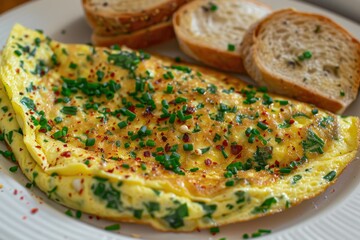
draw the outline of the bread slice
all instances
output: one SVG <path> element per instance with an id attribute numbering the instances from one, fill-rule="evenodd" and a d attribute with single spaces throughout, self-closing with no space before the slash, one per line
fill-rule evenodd
<path id="1" fill-rule="evenodd" d="M 171 39 L 175 37 L 175 35 L 171 21 L 166 21 L 168 22 L 163 22 L 141 30 L 127 34 L 120 34 L 116 36 L 100 36 L 94 33 L 92 35 L 92 43 L 97 46 L 104 46 L 108 47 L 116 44 L 121 46 L 124 45 L 131 48 L 138 49 L 142 49 Z"/>
<path id="2" fill-rule="evenodd" d="M 173 16 L 173 22 L 176 35 L 181 49 L 188 55 L 206 64 L 219 69 L 227 71 L 239 72 L 240 73 L 244 71 L 240 54 L 239 46 L 247 29 L 253 23 L 271 12 L 269 7 L 261 3 L 251 0 L 196 0 L 181 7 Z"/>
<path id="3" fill-rule="evenodd" d="M 98 36 L 107 36 L 133 32 L 142 29 L 147 28 L 153 25 L 170 20 L 174 12 L 182 5 L 190 0 L 111 0 L 113 1 L 105 0 L 82 0 L 82 3 L 88 22 Z"/>
<path id="4" fill-rule="evenodd" d="M 270 91 L 315 104 L 319 107 L 341 114 L 345 109 L 357 96 L 360 79 L 360 43 L 347 31 L 327 17 L 315 14 L 299 12 L 291 9 L 286 9 L 273 13 L 254 25 L 244 38 L 241 48 L 241 55 L 244 60 L 244 65 L 248 73 L 259 85 L 266 86 Z"/>

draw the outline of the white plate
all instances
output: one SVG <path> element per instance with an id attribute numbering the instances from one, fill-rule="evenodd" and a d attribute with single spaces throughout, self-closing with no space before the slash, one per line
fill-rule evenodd
<path id="1" fill-rule="evenodd" d="M 360 164 L 359 157 L 346 169 L 337 182 L 324 193 L 316 198 L 305 202 L 282 213 L 277 214 L 243 223 L 239 223 L 221 227 L 219 234 L 212 236 L 208 230 L 186 234 L 164 233 L 156 231 L 149 227 L 132 224 L 121 224 L 121 230 L 114 232 L 103 231 L 103 227 L 114 223 L 113 222 L 102 220 L 83 214 L 81 219 L 71 218 L 63 214 L 67 209 L 47 199 L 46 195 L 35 189 L 30 190 L 24 187 L 27 181 L 20 171 L 14 174 L 8 170 L 13 164 L 0 156 L 0 182 L 3 186 L 0 190 L 0 239 L 98 239 L 130 239 L 135 234 L 145 239 L 219 239 L 224 237 L 228 240 L 235 239 L 241 239 L 243 234 L 255 232 L 259 229 L 271 229 L 272 233 L 265 238 L 270 239 L 360 239 Z M 15 9 L 0 16 L 0 46 L 4 45 L 12 26 L 17 22 L 31 28 L 41 29 L 55 40 L 70 43 L 86 43 L 90 41 L 91 31 L 84 18 L 80 0 L 47 0 L 45 1 L 34 1 Z M 267 0 L 266 2 L 275 9 L 290 7 L 311 12 L 318 12 L 331 17 L 350 31 L 358 38 L 360 38 L 360 26 L 350 21 L 331 13 L 300 2 L 289 1 Z M 179 50 L 175 40 L 150 49 L 169 56 L 180 56 L 186 59 Z M 360 98 L 344 114 L 360 116 Z M 35 208 L 39 209 L 34 215 L 30 212 Z M 0 147 L 4 150 L 5 146 L 1 143 Z"/>

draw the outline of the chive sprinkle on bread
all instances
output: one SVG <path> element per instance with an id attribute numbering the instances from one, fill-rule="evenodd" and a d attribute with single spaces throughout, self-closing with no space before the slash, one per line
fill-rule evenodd
<path id="1" fill-rule="evenodd" d="M 181 49 L 188 55 L 199 61 L 216 68 L 226 71 L 239 72 L 244 72 L 239 46 L 247 29 L 255 22 L 271 12 L 269 7 L 261 3 L 251 0 L 195 0 L 181 7 L 173 16 L 173 23 L 175 32 Z"/>
<path id="2" fill-rule="evenodd" d="M 190 0 L 112 0 L 82 0 L 82 3 L 88 22 L 98 36 L 108 36 L 128 33 L 140 30 L 162 22 L 165 22 L 170 20 L 174 12 L 182 5 Z"/>
<path id="3" fill-rule="evenodd" d="M 291 9 L 286 9 L 273 13 L 252 26 L 245 36 L 241 48 L 241 53 L 247 73 L 260 85 L 267 87 L 270 91 L 291 97 L 296 99 L 314 104 L 319 107 L 341 114 L 357 97 L 360 79 L 360 43 L 353 36 L 340 26 L 328 18 L 317 14 L 299 12 Z"/>

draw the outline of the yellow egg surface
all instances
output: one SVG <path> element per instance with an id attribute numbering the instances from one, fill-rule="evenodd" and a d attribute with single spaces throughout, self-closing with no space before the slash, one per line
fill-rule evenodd
<path id="1" fill-rule="evenodd" d="M 0 107 L 7 111 L 0 111 L 0 125 L 3 136 L 25 175 L 52 199 L 69 207 L 102 217 L 121 221 L 145 223 L 163 231 L 191 231 L 195 229 L 212 227 L 247 220 L 281 211 L 319 194 L 335 181 L 343 170 L 355 157 L 359 143 L 359 119 L 355 117 L 341 117 L 307 104 L 267 93 L 265 89 L 248 86 L 239 79 L 207 69 L 124 48 L 96 48 L 88 45 L 64 44 L 54 41 L 41 32 L 28 29 L 20 25 L 15 25 L 2 54 L 0 69 Z"/>

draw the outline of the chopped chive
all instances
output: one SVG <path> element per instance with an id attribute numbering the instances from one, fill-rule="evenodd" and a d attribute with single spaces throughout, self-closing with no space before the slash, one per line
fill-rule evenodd
<path id="1" fill-rule="evenodd" d="M 15 50 L 14 53 L 15 55 L 20 56 L 22 55 L 21 51 L 19 50 Z"/>
<path id="2" fill-rule="evenodd" d="M 331 181 L 336 177 L 336 172 L 334 171 L 332 171 L 330 172 L 322 178 L 330 182 Z"/>
<path id="3" fill-rule="evenodd" d="M 146 141 L 146 146 L 151 147 L 155 147 L 156 145 L 155 141 L 154 140 L 150 140 L 150 139 Z"/>
<path id="4" fill-rule="evenodd" d="M 221 232 L 220 231 L 219 227 L 213 227 L 211 228 L 210 229 L 210 233 L 213 234 Z"/>
<path id="5" fill-rule="evenodd" d="M 296 184 L 301 178 L 302 180 L 302 176 L 300 175 L 296 175 L 294 176 L 293 176 L 292 180 L 292 184 Z"/>
<path id="6" fill-rule="evenodd" d="M 34 39 L 34 42 L 37 47 L 39 47 L 40 43 L 41 43 L 41 39 L 37 37 L 37 38 Z"/>
<path id="7" fill-rule="evenodd" d="M 261 129 L 264 130 L 268 129 L 268 127 L 265 123 L 261 122 L 258 122 L 257 126 Z"/>
<path id="8" fill-rule="evenodd" d="M 182 97 L 178 97 L 175 99 L 175 103 L 180 103 L 187 102 L 187 99 Z"/>
<path id="9" fill-rule="evenodd" d="M 209 151 L 211 147 L 206 147 L 208 148 L 202 148 L 201 150 L 202 155 L 203 154 Z"/>
<path id="10" fill-rule="evenodd" d="M 68 115 L 76 115 L 77 111 L 77 107 L 73 106 L 64 106 L 60 111 L 65 114 Z"/>
<path id="11" fill-rule="evenodd" d="M 312 109 L 312 111 L 311 111 L 313 115 L 316 115 L 318 113 L 318 109 Z"/>
<path id="12" fill-rule="evenodd" d="M 54 119 L 55 123 L 59 124 L 60 123 L 64 120 L 62 118 L 58 116 L 59 117 L 57 117 Z"/>
<path id="13" fill-rule="evenodd" d="M 123 122 L 118 123 L 119 128 L 122 129 L 126 127 L 128 125 L 126 121 L 121 121 Z"/>
<path id="14" fill-rule="evenodd" d="M 281 168 L 279 169 L 280 173 L 288 174 L 289 173 L 293 170 L 292 169 L 287 167 L 283 167 L 285 168 Z"/>
<path id="15" fill-rule="evenodd" d="M 85 145 L 88 146 L 94 146 L 95 142 L 95 138 L 89 138 L 87 139 L 86 140 Z"/>
<path id="16" fill-rule="evenodd" d="M 124 164 L 126 163 L 122 164 L 122 167 L 126 169 L 129 169 L 130 167 L 130 165 L 128 164 Z"/>
<path id="17" fill-rule="evenodd" d="M 235 51 L 235 45 L 233 44 L 228 44 L 227 50 L 232 52 Z"/>
<path id="18" fill-rule="evenodd" d="M 218 6 L 213 3 L 210 3 L 210 11 L 213 12 L 217 11 L 218 10 Z"/>
<path id="19" fill-rule="evenodd" d="M 258 232 L 260 233 L 264 233 L 268 234 L 272 232 L 271 230 L 265 229 L 259 229 Z"/>
<path id="20" fill-rule="evenodd" d="M 103 229 L 110 231 L 113 231 L 120 230 L 120 224 L 114 224 L 112 225 L 107 226 Z"/>
<path id="21" fill-rule="evenodd" d="M 169 84 L 168 83 L 165 93 L 169 94 L 173 93 L 173 86 Z"/>
<path id="22" fill-rule="evenodd" d="M 298 58 L 300 61 L 304 61 L 306 59 L 310 59 L 312 57 L 312 53 L 309 51 L 304 51 L 302 55 L 298 56 Z"/>
<path id="23" fill-rule="evenodd" d="M 276 102 L 277 102 L 282 106 L 284 106 L 288 104 L 288 100 L 276 100 Z"/>
<path id="24" fill-rule="evenodd" d="M 187 73 L 191 73 L 192 70 L 188 67 L 186 66 L 174 66 L 174 65 L 170 67 L 173 69 Z"/>
<path id="25" fill-rule="evenodd" d="M 18 170 L 18 166 L 13 166 L 9 168 L 9 171 L 13 173 L 17 171 Z"/>
<path id="26" fill-rule="evenodd" d="M 171 123 L 171 124 L 175 122 L 176 116 L 176 114 L 174 113 L 172 114 L 171 114 L 169 119 L 169 123 Z"/>
<path id="27" fill-rule="evenodd" d="M 235 182 L 234 180 L 228 180 L 225 184 L 226 187 L 229 187 L 234 186 Z"/>
<path id="28" fill-rule="evenodd" d="M 222 149 L 222 154 L 225 159 L 229 158 L 228 157 L 228 155 L 225 151 L 225 149 Z"/>
<path id="29" fill-rule="evenodd" d="M 196 168 L 192 168 L 191 167 L 190 172 L 195 172 L 199 170 L 199 168 L 197 167 Z"/>
<path id="30" fill-rule="evenodd" d="M 82 214 L 82 212 L 78 210 L 76 212 L 76 218 L 79 219 L 81 218 Z"/>
<path id="31" fill-rule="evenodd" d="M 69 68 L 74 69 L 76 69 L 78 65 L 72 62 L 69 64 Z"/>
<path id="32" fill-rule="evenodd" d="M 103 71 L 99 70 L 98 69 L 96 73 L 97 79 L 99 82 L 104 78 L 105 74 Z"/>
<path id="33" fill-rule="evenodd" d="M 68 216 L 73 217 L 73 214 L 71 210 L 69 208 L 66 212 L 65 210 L 65 214 Z"/>
<path id="34" fill-rule="evenodd" d="M 186 151 L 192 151 L 193 149 L 193 144 L 184 144 L 183 146 L 183 150 Z"/>

